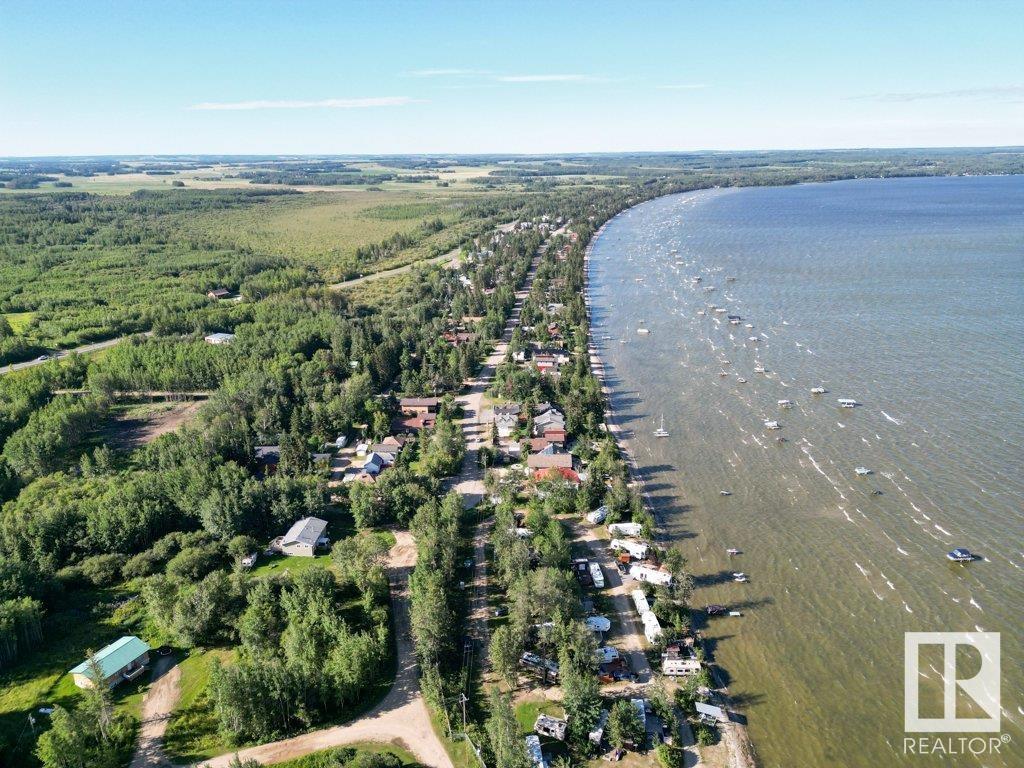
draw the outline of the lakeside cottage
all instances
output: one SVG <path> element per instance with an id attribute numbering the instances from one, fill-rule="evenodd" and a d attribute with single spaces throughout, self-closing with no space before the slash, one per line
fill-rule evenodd
<path id="1" fill-rule="evenodd" d="M 136 636 L 124 636 L 99 650 L 93 657 L 99 667 L 103 683 L 109 688 L 113 688 L 121 682 L 134 680 L 142 674 L 149 662 L 150 646 Z M 80 688 L 92 688 L 99 682 L 93 678 L 93 672 L 89 658 L 70 670 L 75 685 Z"/>

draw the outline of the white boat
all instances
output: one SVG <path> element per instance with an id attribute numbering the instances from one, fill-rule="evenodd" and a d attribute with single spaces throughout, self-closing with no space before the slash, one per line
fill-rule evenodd
<path id="1" fill-rule="evenodd" d="M 954 562 L 962 563 L 971 562 L 975 559 L 975 555 L 965 548 L 958 547 L 946 554 L 948 559 Z"/>
<path id="2" fill-rule="evenodd" d="M 874 472 L 870 469 L 862 466 L 855 467 L 855 473 L 860 476 L 866 476 L 871 474 Z"/>
<path id="3" fill-rule="evenodd" d="M 856 400 L 848 398 L 838 398 L 837 401 L 841 408 L 854 408 L 859 404 Z"/>
<path id="4" fill-rule="evenodd" d="M 786 399 L 782 399 L 777 401 L 777 406 L 784 408 L 789 408 L 793 407 L 793 401 Z"/>
<path id="5" fill-rule="evenodd" d="M 741 321 L 737 319 L 733 319 L 729 321 L 731 325 L 737 326 L 741 324 Z"/>
<path id="6" fill-rule="evenodd" d="M 737 555 L 741 554 L 741 550 L 737 548 L 727 548 L 726 550 L 727 554 L 732 555 Z"/>
<path id="7" fill-rule="evenodd" d="M 755 373 L 765 373 L 766 369 L 761 365 L 757 365 L 753 369 Z"/>
<path id="8" fill-rule="evenodd" d="M 664 438 L 669 436 L 669 432 L 664 428 L 664 417 L 662 414 L 660 425 L 654 432 L 654 436 L 660 438 Z"/>
<path id="9" fill-rule="evenodd" d="M 724 371 L 720 371 L 719 374 L 720 377 L 723 377 L 728 376 L 728 372 Z"/>
<path id="10" fill-rule="evenodd" d="M 642 327 L 637 329 L 637 333 L 642 335 L 646 335 L 650 333 L 650 330 L 646 328 Z"/>
<path id="11" fill-rule="evenodd" d="M 714 310 L 716 314 L 723 314 L 727 312 L 728 311 L 726 308 L 718 307 Z"/>
<path id="12" fill-rule="evenodd" d="M 810 389 L 811 394 L 818 395 L 825 394 L 827 390 L 823 387 L 814 387 Z"/>
<path id="13" fill-rule="evenodd" d="M 727 282 L 734 282 L 738 279 L 734 276 L 727 276 L 726 279 Z"/>
<path id="14" fill-rule="evenodd" d="M 719 362 L 723 365 L 730 365 L 731 363 L 731 361 L 726 359 L 727 360 L 722 360 Z"/>
<path id="15" fill-rule="evenodd" d="M 773 430 L 777 430 L 782 428 L 778 421 L 772 420 L 764 420 L 764 426 L 768 429 Z"/>
<path id="16" fill-rule="evenodd" d="M 740 377 L 737 379 L 738 383 L 744 384 L 742 383 L 747 383 L 747 380 L 744 378 Z"/>
<path id="17" fill-rule="evenodd" d="M 720 491 L 720 496 L 726 497 L 732 495 L 731 491 L 723 490 Z"/>
<path id="18" fill-rule="evenodd" d="M 733 581 L 741 583 L 745 583 L 749 581 L 749 577 L 745 573 L 739 572 L 733 572 Z"/>
<path id="19" fill-rule="evenodd" d="M 749 338 L 748 336 L 748 341 L 756 343 L 759 342 L 759 338 L 755 336 L 750 336 Z"/>
<path id="20" fill-rule="evenodd" d="M 753 327 L 754 327 L 752 323 L 746 323 L 744 327 L 748 329 L 753 329 Z"/>
<path id="21" fill-rule="evenodd" d="M 739 611 L 729 611 L 728 615 L 731 617 L 741 617 L 742 615 L 743 614 Z"/>
<path id="22" fill-rule="evenodd" d="M 703 309 L 699 310 L 698 310 L 697 314 L 700 316 L 704 316 L 706 315 L 706 311 Z"/>

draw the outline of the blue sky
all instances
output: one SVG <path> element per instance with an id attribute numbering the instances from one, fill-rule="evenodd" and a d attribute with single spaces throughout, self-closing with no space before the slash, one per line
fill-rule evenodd
<path id="1" fill-rule="evenodd" d="M 626 2 L 471 3 L 467 2 L 119 2 L 0 0 L 0 154 L 524 152 L 1001 145 L 1024 143 L 1024 4 L 1020 2 Z"/>

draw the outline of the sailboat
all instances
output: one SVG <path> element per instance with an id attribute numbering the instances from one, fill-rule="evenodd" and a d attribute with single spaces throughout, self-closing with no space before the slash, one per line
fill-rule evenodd
<path id="1" fill-rule="evenodd" d="M 664 438 L 669 436 L 669 432 L 664 428 L 664 417 L 662 413 L 660 427 L 654 431 L 654 436 L 660 438 Z"/>

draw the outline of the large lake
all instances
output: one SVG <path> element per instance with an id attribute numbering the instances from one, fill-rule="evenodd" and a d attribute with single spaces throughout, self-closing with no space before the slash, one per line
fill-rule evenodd
<path id="1" fill-rule="evenodd" d="M 605 363 L 615 411 L 670 536 L 686 551 L 697 578 L 696 604 L 724 603 L 742 611 L 743 617 L 713 619 L 706 628 L 764 766 L 795 768 L 840 766 L 1024 766 L 1024 677 L 1021 633 L 1024 593 L 1024 177 L 867 180 L 783 187 L 718 190 L 662 198 L 629 210 L 612 221 L 594 246 L 589 269 L 595 342 Z M 903 754 L 904 633 L 912 631 L 985 631 L 1002 633 L 1002 729 L 1012 740 L 1000 756 L 912 757 Z M 939 656 L 922 656 L 924 716 L 940 716 Z M 950 563 L 945 554 L 960 545 L 982 556 L 964 567 Z M 960 677 L 969 677 L 981 662 L 964 648 Z M 733 570 L 749 574 L 748 584 L 732 582 Z M 857 408 L 839 408 L 836 398 L 853 398 Z M 653 437 L 662 417 L 670 438 Z"/>

